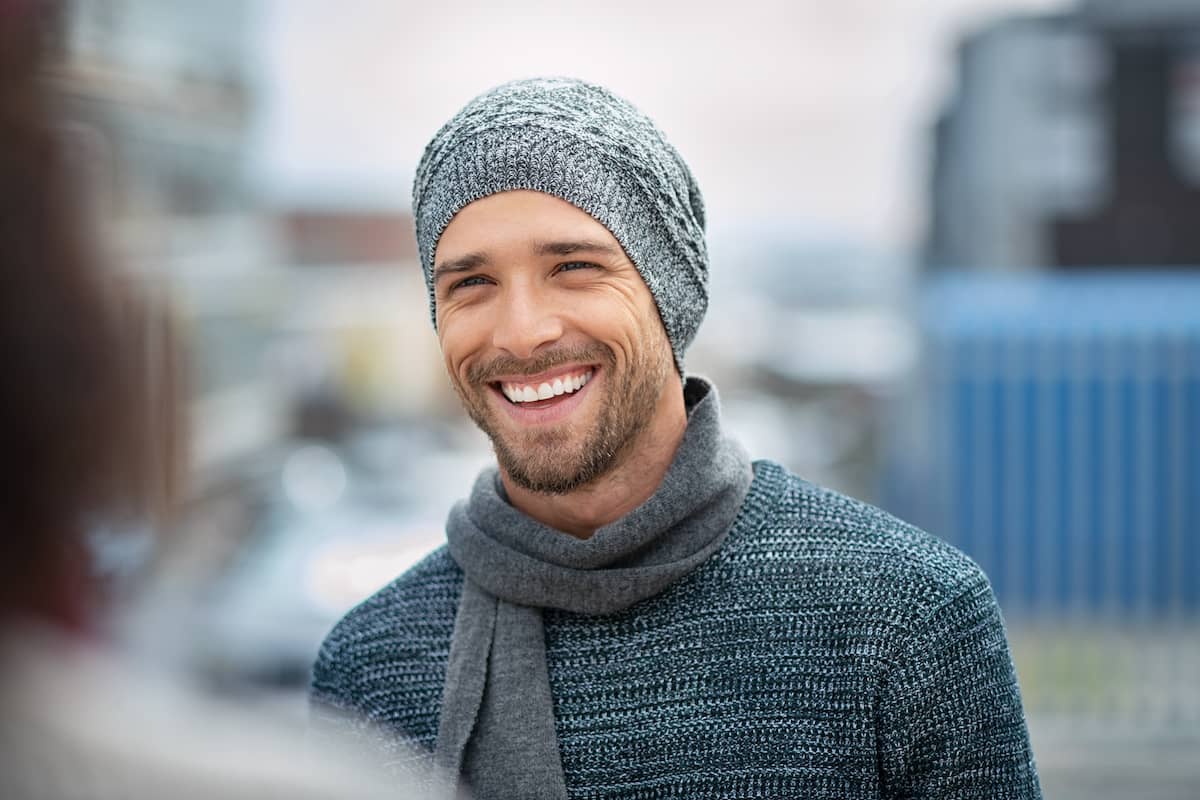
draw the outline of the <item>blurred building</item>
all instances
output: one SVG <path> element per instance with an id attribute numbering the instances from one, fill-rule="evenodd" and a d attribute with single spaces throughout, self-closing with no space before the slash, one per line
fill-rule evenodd
<path id="1" fill-rule="evenodd" d="M 911 281 L 908 261 L 857 242 L 795 230 L 793 226 L 762 224 L 710 236 L 711 279 L 709 311 L 687 356 L 687 372 L 707 376 L 721 389 L 723 421 L 755 457 L 771 458 L 810 480 L 867 500 L 876 500 L 883 428 L 881 410 L 892 385 L 912 368 L 916 353 L 914 331 L 899 302 Z"/>
<path id="2" fill-rule="evenodd" d="M 449 486 L 465 486 L 478 467 L 478 439 L 462 444 L 448 420 L 460 417 L 432 331 L 409 213 L 354 197 L 263 200 L 255 180 L 253 143 L 260 109 L 256 94 L 259 3 L 241 0 L 188 4 L 141 0 L 55 0 L 57 56 L 50 77 L 64 114 L 115 277 L 138 283 L 172 319 L 147 332 L 147 351 L 177 354 L 165 367 L 187 370 L 190 467 L 181 529 L 164 538 L 145 603 L 128 626 L 162 652 L 211 681 L 303 687 L 318 644 L 337 616 L 438 543 Z M 465 462 L 471 469 L 460 481 L 443 481 Z"/>
<path id="3" fill-rule="evenodd" d="M 1190 222 L 1200 215 L 1200 5 L 1190 0 L 1149 0 L 1135 3 L 1094 0 L 1069 13 L 1009 18 L 981 29 L 963 41 L 959 51 L 959 85 L 936 125 L 931 186 L 931 215 L 926 258 L 933 267 L 1023 269 L 1043 267 L 1180 266 L 1200 264 L 1200 229 Z"/>
<path id="4" fill-rule="evenodd" d="M 281 322 L 291 341 L 289 357 L 292 391 L 299 403 L 298 435 L 336 439 L 353 427 L 443 421 L 457 417 L 458 404 L 450 389 L 428 315 L 427 292 L 419 262 L 411 212 L 390 207 L 365 204 L 323 205 L 293 201 L 281 204 L 272 212 L 288 265 L 288 310 Z"/>
<path id="5" fill-rule="evenodd" d="M 927 262 L 938 269 L 921 289 L 915 315 L 923 343 L 921 363 L 898 422 L 884 493 L 890 508 L 957 543 L 987 569 L 1006 608 L 1032 615 L 1104 618 L 1194 618 L 1200 611 L 1193 576 L 1200 568 L 1194 533 L 1200 525 L 1192 458 L 1200 429 L 1200 332 L 1195 311 L 1200 304 L 1200 94 L 1200 3 L 1154 1 L 1142 3 L 1087 2 L 1071 13 L 1003 19 L 967 37 L 961 45 L 959 87 L 937 125 L 931 186 L 932 222 Z"/>
<path id="6" fill-rule="evenodd" d="M 883 506 L 959 546 L 987 572 L 1006 615 L 1046 797 L 1195 797 L 1200 780 L 1194 756 L 1200 735 L 1200 583 L 1200 313 L 1200 20 L 1196 0 L 1085 0 L 1068 13 L 1003 18 L 965 37 L 958 50 L 958 85 L 934 127 L 926 265 L 910 314 L 920 336 L 920 358 L 892 410 L 880 495 Z"/>
<path id="7" fill-rule="evenodd" d="M 291 208 L 279 213 L 279 223 L 289 264 L 305 266 L 339 264 L 405 265 L 416 269 L 418 256 L 412 213 L 390 210 Z"/>
<path id="8" fill-rule="evenodd" d="M 223 562 L 248 528 L 254 491 L 253 463 L 278 444 L 289 423 L 285 399 L 263 367 L 279 302 L 280 260 L 273 227 L 259 214 L 245 176 L 254 100 L 248 67 L 253 25 L 253 6 L 241 0 L 217 0 L 200 4 L 161 3 L 156 0 L 107 0 L 103 2 L 60 2 L 56 34 L 57 56 L 51 75 L 82 168 L 114 270 L 123 270 L 171 310 L 186 346 L 187 398 L 192 468 L 189 495 L 203 534 L 186 537 L 189 567 L 204 572 Z"/>

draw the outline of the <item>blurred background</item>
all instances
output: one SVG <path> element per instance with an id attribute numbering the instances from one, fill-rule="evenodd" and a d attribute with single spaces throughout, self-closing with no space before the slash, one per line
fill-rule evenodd
<path id="1" fill-rule="evenodd" d="M 490 457 L 486 440 L 467 422 L 443 375 L 413 241 L 409 194 L 414 167 L 430 135 L 473 95 L 506 79 L 563 73 L 604 83 L 652 114 L 694 169 L 709 204 L 713 302 L 687 365 L 719 385 L 729 424 L 756 457 L 773 457 L 803 476 L 878 504 L 960 546 L 989 572 L 1005 612 L 1046 797 L 1200 797 L 1200 2 L 1196 0 L 748 0 L 739 4 L 486 2 L 428 3 L 302 0 L 79 0 L 61 5 L 52 82 L 69 117 L 114 256 L 170 308 L 188 357 L 191 482 L 181 528 L 155 553 L 145 537 L 97 533 L 93 545 L 113 574 L 137 572 L 153 559 L 150 598 L 129 610 L 127 636 L 223 690 L 302 711 L 309 666 L 323 635 L 342 613 L 442 542 L 444 514 Z"/>

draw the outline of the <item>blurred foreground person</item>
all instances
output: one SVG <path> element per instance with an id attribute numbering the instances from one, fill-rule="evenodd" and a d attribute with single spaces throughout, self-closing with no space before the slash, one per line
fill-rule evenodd
<path id="1" fill-rule="evenodd" d="M 704 205 L 690 170 L 649 119 L 603 88 L 565 78 L 508 83 L 475 99 L 434 136 L 416 172 L 413 207 L 431 309 L 448 373 L 469 414 L 492 440 L 498 465 L 483 472 L 447 521 L 448 544 L 348 614 L 326 639 L 314 671 L 316 704 L 361 712 L 431 751 L 434 762 L 484 798 L 957 798 L 1037 798 L 1040 791 L 1000 612 L 983 572 L 953 547 L 868 505 L 807 483 L 771 461 L 754 461 L 722 431 L 716 388 L 684 371 L 684 355 L 708 306 Z"/>
<path id="2" fill-rule="evenodd" d="M 158 365 L 147 362 L 145 340 L 136 332 L 149 313 L 100 261 L 77 207 L 77 190 L 39 83 L 38 61 L 47 3 L 0 0 L 0 799 L 13 800 L 84 798 L 340 798 L 421 796 L 380 780 L 376 767 L 324 740 L 320 754 L 307 747 L 304 731 L 231 709 L 117 652 L 104 638 L 110 589 L 99 583 L 91 545 L 96 536 L 166 520 L 180 462 L 170 353 Z"/>

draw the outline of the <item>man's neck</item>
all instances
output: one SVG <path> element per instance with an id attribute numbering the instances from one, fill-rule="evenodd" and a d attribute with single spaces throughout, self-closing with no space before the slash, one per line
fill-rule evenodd
<path id="1" fill-rule="evenodd" d="M 568 494 L 556 495 L 533 492 L 515 484 L 501 468 L 500 476 L 511 504 L 530 517 L 547 526 L 583 539 L 589 538 L 596 530 L 628 514 L 649 499 L 659 489 L 686 431 L 687 415 L 683 395 L 675 381 L 670 381 L 670 388 L 663 392 L 649 425 L 630 446 L 620 463 L 603 476 Z"/>

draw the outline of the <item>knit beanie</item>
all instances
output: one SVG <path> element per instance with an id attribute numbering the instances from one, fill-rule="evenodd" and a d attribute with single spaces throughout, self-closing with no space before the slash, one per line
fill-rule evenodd
<path id="1" fill-rule="evenodd" d="M 604 88 L 571 78 L 542 78 L 510 82 L 474 98 L 437 133 L 424 151 L 414 179 L 413 202 L 417 241 L 435 328 L 436 314 L 433 272 L 437 242 L 455 214 L 472 201 L 500 192 L 519 189 L 537 190 L 560 198 L 591 215 L 614 235 L 647 285 L 656 304 L 681 375 L 684 352 L 693 339 L 707 307 L 708 260 L 705 239 L 705 211 L 700 191 L 687 165 L 650 119 Z"/>

